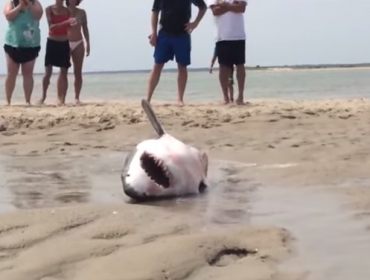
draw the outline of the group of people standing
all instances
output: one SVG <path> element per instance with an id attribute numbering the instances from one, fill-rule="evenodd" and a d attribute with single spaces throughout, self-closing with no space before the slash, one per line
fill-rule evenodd
<path id="1" fill-rule="evenodd" d="M 216 34 L 214 55 L 211 64 L 210 73 L 217 58 L 219 65 L 219 80 L 223 96 L 223 103 L 228 104 L 234 102 L 233 89 L 233 74 L 235 66 L 238 85 L 238 95 L 235 103 L 239 105 L 245 104 L 244 99 L 244 92 L 246 72 L 245 67 L 246 36 L 244 20 L 244 15 L 247 4 L 247 0 L 208 0 L 208 4 L 203 0 L 155 0 L 152 8 L 151 25 L 152 32 L 149 38 L 149 42 L 154 48 L 154 64 L 149 79 L 147 94 L 147 101 L 150 102 L 154 91 L 159 81 L 162 70 L 165 64 L 170 60 L 176 59 L 178 67 L 178 96 L 177 100 L 179 105 L 184 105 L 184 94 L 187 82 L 188 73 L 187 68 L 191 63 L 191 33 L 198 26 L 205 14 L 208 7 L 212 12 L 214 17 Z M 198 13 L 194 21 L 191 21 L 191 5 L 193 4 L 198 7 Z M 160 21 L 158 15 L 161 14 Z M 158 22 L 160 27 L 158 31 Z"/>
<path id="2" fill-rule="evenodd" d="M 82 86 L 82 70 L 84 57 L 89 55 L 90 49 L 90 40 L 86 12 L 78 7 L 82 0 L 56 0 L 54 5 L 46 7 L 45 12 L 48 23 L 49 29 L 45 52 L 45 72 L 42 85 L 42 96 L 38 104 L 43 104 L 46 98 L 52 72 L 54 67 L 60 68 L 57 84 L 58 99 L 57 104 L 62 106 L 65 102 L 68 86 L 68 70 L 71 66 L 72 60 L 74 72 L 74 79 L 75 98 L 76 102 L 80 102 L 80 94 Z M 4 12 L 5 17 L 8 22 L 8 27 L 6 31 L 4 50 L 6 55 L 7 69 L 7 74 L 5 82 L 6 98 L 7 104 L 10 105 L 12 96 L 15 86 L 18 73 L 20 68 L 23 78 L 23 86 L 26 104 L 30 105 L 34 84 L 33 74 L 35 63 L 41 49 L 41 33 L 39 23 L 44 13 L 44 9 L 38 0 L 12 0 L 5 5 Z"/>
<path id="3" fill-rule="evenodd" d="M 150 43 L 154 48 L 154 64 L 149 79 L 146 100 L 150 103 L 155 89 L 158 85 L 163 67 L 170 60 L 176 59 L 178 70 L 178 96 L 177 101 L 179 105 L 184 105 L 184 95 L 187 83 L 188 73 L 187 67 L 191 64 L 191 34 L 197 27 L 203 18 L 208 8 L 212 11 L 214 17 L 216 34 L 214 55 L 211 68 L 218 57 L 219 69 L 219 80 L 223 96 L 223 104 L 234 102 L 233 89 L 233 73 L 235 67 L 238 86 L 238 95 L 235 101 L 238 105 L 244 104 L 245 71 L 245 46 L 246 36 L 244 20 L 244 14 L 247 4 L 247 0 L 208 0 L 207 4 L 202 0 L 154 0 L 151 19 L 151 33 L 148 38 Z M 89 34 L 86 12 L 78 7 L 82 0 L 55 0 L 55 4 L 47 7 L 45 11 L 49 27 L 49 34 L 46 45 L 45 62 L 45 74 L 43 80 L 43 90 L 40 104 L 44 103 L 52 74 L 53 67 L 59 67 L 60 71 L 57 84 L 58 100 L 59 105 L 65 104 L 68 85 L 68 70 L 73 62 L 75 80 L 74 85 L 76 102 L 80 102 L 80 95 L 82 84 L 82 67 L 85 55 L 88 56 L 90 51 Z M 23 85 L 26 103 L 30 105 L 33 86 L 33 69 L 40 50 L 40 33 L 39 22 L 43 15 L 43 8 L 38 0 L 14 0 L 7 3 L 4 10 L 4 14 L 9 23 L 6 35 L 4 49 L 6 54 L 8 73 L 6 79 L 6 101 L 10 105 L 19 68 L 21 68 L 23 77 Z M 191 22 L 191 10 L 192 4 L 198 7 L 198 15 Z"/>

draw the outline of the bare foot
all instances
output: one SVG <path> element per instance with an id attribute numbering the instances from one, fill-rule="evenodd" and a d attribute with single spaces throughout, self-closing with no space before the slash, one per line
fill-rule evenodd
<path id="1" fill-rule="evenodd" d="M 244 102 L 244 100 L 237 99 L 236 102 L 237 105 L 248 105 L 251 103 L 247 102 Z"/>
<path id="2" fill-rule="evenodd" d="M 182 106 L 181 107 L 185 105 L 183 101 L 184 100 L 177 100 L 177 102 L 178 106 Z"/>
<path id="3" fill-rule="evenodd" d="M 45 97 L 41 97 L 41 99 L 35 103 L 38 105 L 43 105 L 45 101 L 46 97 L 45 95 Z"/>
<path id="4" fill-rule="evenodd" d="M 29 107 L 31 106 L 31 103 L 30 102 L 26 102 L 26 106 Z"/>
<path id="5" fill-rule="evenodd" d="M 230 103 L 230 99 L 227 97 L 228 98 L 224 97 L 224 101 L 219 102 L 224 105 L 226 105 Z"/>
<path id="6" fill-rule="evenodd" d="M 81 102 L 77 97 L 75 100 L 76 105 L 77 104 L 81 104 Z"/>
<path id="7" fill-rule="evenodd" d="M 234 103 L 234 95 L 231 95 L 230 93 L 229 99 L 231 103 Z"/>
<path id="8" fill-rule="evenodd" d="M 217 103 L 217 104 L 224 105 L 226 105 L 230 103 L 230 101 L 220 101 L 218 102 Z"/>
<path id="9" fill-rule="evenodd" d="M 58 98 L 57 102 L 57 106 L 63 106 L 64 104 L 62 100 Z"/>

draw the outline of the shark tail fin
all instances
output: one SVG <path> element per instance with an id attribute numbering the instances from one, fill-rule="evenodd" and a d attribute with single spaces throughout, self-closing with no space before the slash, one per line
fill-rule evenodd
<path id="1" fill-rule="evenodd" d="M 162 126 L 158 120 L 156 116 L 149 103 L 144 99 L 142 99 L 141 104 L 148 118 L 159 137 L 160 137 L 166 133 Z"/>

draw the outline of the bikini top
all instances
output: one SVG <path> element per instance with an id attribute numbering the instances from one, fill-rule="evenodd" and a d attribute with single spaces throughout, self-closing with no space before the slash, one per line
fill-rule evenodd
<path id="1" fill-rule="evenodd" d="M 61 23 L 69 19 L 70 18 L 69 14 L 60 14 L 62 15 L 54 14 L 51 8 L 51 20 L 52 24 L 56 24 Z M 68 24 L 57 29 L 49 30 L 49 35 L 66 36 L 68 35 L 68 30 L 69 28 Z"/>

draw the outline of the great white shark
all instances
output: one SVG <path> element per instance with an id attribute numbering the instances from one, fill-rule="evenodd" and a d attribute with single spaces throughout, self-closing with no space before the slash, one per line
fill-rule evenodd
<path id="1" fill-rule="evenodd" d="M 173 197 L 203 193 L 208 187 L 207 175 L 208 167 L 208 156 L 206 152 L 184 143 L 167 133 L 165 131 L 158 120 L 149 103 L 144 99 L 140 102 L 143 108 L 157 134 L 157 138 L 153 139 L 145 140 L 138 144 L 135 149 L 125 157 L 121 178 L 124 193 L 129 197 L 135 200 L 149 200 L 162 198 Z"/>

